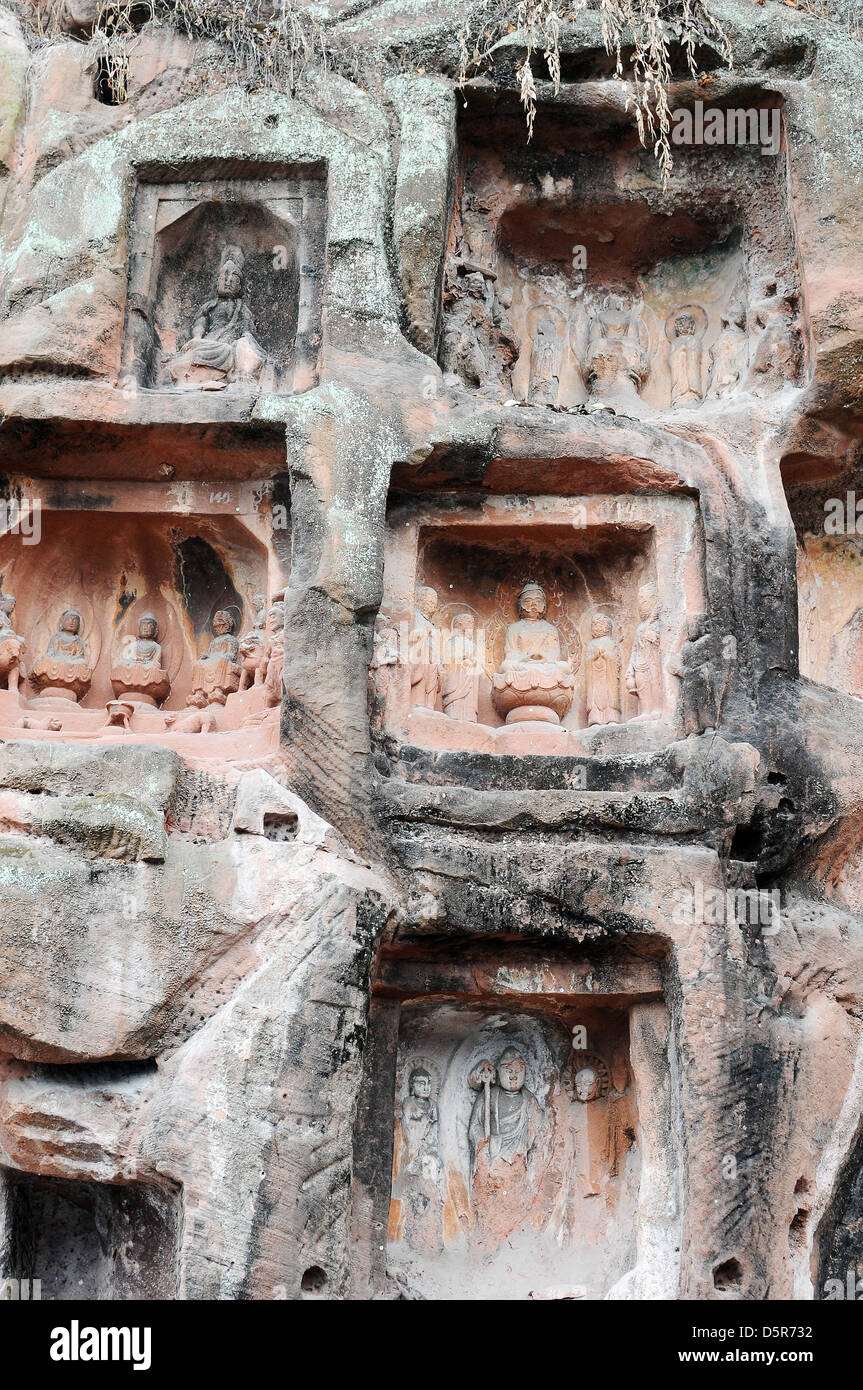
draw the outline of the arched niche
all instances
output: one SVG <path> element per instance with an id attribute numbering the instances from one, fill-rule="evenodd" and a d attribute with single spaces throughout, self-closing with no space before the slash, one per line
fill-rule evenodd
<path id="1" fill-rule="evenodd" d="M 263 203 L 208 200 L 182 210 L 183 204 L 169 204 L 163 215 L 167 220 L 157 233 L 154 261 L 155 294 L 154 325 L 161 347 L 152 366 L 158 384 L 167 384 L 160 369 L 193 336 L 195 323 L 203 307 L 217 297 L 220 263 L 227 247 L 238 247 L 242 255 L 243 298 L 254 323 L 254 335 L 267 357 L 262 384 L 279 391 L 290 374 L 295 350 L 299 311 L 299 227 L 291 218 L 275 214 Z"/>

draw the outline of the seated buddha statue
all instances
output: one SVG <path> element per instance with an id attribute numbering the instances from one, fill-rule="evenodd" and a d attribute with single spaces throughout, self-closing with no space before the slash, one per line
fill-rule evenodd
<path id="1" fill-rule="evenodd" d="M 139 618 L 136 638 L 128 637 L 124 640 L 122 656 L 112 664 L 111 681 L 116 698 L 151 705 L 159 705 L 166 699 L 170 691 L 170 680 L 167 673 L 162 667 L 162 649 L 158 641 L 158 623 L 154 613 L 148 612 Z"/>
<path id="2" fill-rule="evenodd" d="M 573 698 L 574 676 L 571 662 L 563 656 L 558 628 L 546 619 L 547 603 L 545 592 L 537 583 L 527 583 L 517 599 L 518 620 L 506 627 L 504 657 L 493 677 L 492 701 L 499 714 L 505 717 L 507 723 L 523 720 L 536 720 L 558 724 L 569 709 Z"/>
<path id="3" fill-rule="evenodd" d="M 58 629 L 51 638 L 44 654 L 34 663 L 30 678 L 32 684 L 36 687 L 40 698 L 58 697 L 72 701 L 80 700 L 88 691 L 92 680 L 92 669 L 87 645 L 81 635 L 82 617 L 75 609 L 67 609 L 61 616 Z"/>
<path id="4" fill-rule="evenodd" d="M 210 704 L 225 704 L 227 695 L 236 692 L 240 686 L 241 662 L 239 658 L 239 643 L 235 634 L 235 622 L 230 613 L 219 609 L 214 615 L 212 622 L 213 637 L 206 654 L 194 663 L 192 678 L 192 690 L 186 701 L 187 705 L 202 708 Z"/>

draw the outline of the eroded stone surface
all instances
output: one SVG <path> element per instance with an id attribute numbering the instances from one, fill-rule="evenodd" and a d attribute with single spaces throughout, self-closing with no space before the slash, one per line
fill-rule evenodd
<path id="1" fill-rule="evenodd" d="M 671 105 L 763 106 L 782 120 L 780 149 L 679 147 L 668 188 L 639 146 L 590 9 L 564 30 L 561 97 L 541 84 L 534 141 L 527 145 L 516 90 L 517 36 L 501 42 L 492 74 L 455 94 L 460 5 L 317 6 L 335 34 L 351 38 L 367 79 L 306 77 L 293 97 L 233 91 L 211 76 L 207 47 L 146 25 L 130 61 L 125 102 L 106 102 L 90 48 L 67 36 L 31 52 L 17 20 L 0 11 L 0 442 L 6 511 L 0 545 L 0 1243 L 4 1272 L 35 1278 L 50 1259 L 94 1298 L 821 1298 L 863 1262 L 860 1244 L 863 948 L 860 842 L 863 663 L 859 539 L 860 173 L 845 104 L 863 69 L 859 39 L 787 6 L 722 0 L 737 62 L 703 87 L 675 81 Z M 93 7 L 67 4 L 65 33 L 86 34 Z"/>

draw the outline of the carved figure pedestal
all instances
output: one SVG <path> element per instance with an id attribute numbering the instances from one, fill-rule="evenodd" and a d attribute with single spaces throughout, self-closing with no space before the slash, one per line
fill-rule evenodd
<path id="1" fill-rule="evenodd" d="M 92 671 L 85 663 L 66 662 L 57 658 L 44 656 L 35 662 L 30 677 L 32 684 L 36 687 L 40 704 L 59 701 L 64 704 L 79 701 L 89 690 L 92 678 Z"/>
<path id="2" fill-rule="evenodd" d="M 539 722 L 558 726 L 568 711 L 573 700 L 574 678 L 572 673 L 557 671 L 553 672 L 515 670 L 494 673 L 491 696 L 493 705 L 508 725 L 518 722 Z"/>
<path id="3" fill-rule="evenodd" d="M 160 705 L 167 697 L 170 692 L 170 680 L 168 674 L 161 667 L 153 664 L 136 663 L 129 665 L 118 665 L 111 668 L 111 682 L 114 693 L 118 700 L 155 706 Z"/>

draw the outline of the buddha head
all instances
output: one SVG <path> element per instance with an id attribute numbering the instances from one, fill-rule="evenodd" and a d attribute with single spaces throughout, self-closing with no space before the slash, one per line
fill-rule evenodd
<path id="1" fill-rule="evenodd" d="M 235 621 L 232 615 L 226 610 L 218 610 L 214 615 L 212 622 L 212 630 L 215 636 L 220 636 L 233 633 L 235 629 Z"/>
<path id="2" fill-rule="evenodd" d="M 602 1082 L 599 1072 L 593 1066 L 584 1066 L 578 1070 L 574 1078 L 574 1087 L 576 1099 L 582 1102 L 588 1102 L 600 1098 L 602 1087 Z"/>
<path id="3" fill-rule="evenodd" d="M 220 298 L 237 299 L 243 294 L 243 276 L 244 256 L 240 246 L 226 245 L 222 251 L 217 286 L 217 293 Z"/>
<path id="4" fill-rule="evenodd" d="M 658 596 L 655 588 L 651 583 L 639 587 L 637 598 L 637 609 L 640 620 L 646 621 L 654 617 L 658 606 Z"/>
<path id="5" fill-rule="evenodd" d="M 537 583 L 526 583 L 517 599 L 517 610 L 520 618 L 530 621 L 537 621 L 545 617 L 547 609 L 547 599 L 544 591 Z"/>
<path id="6" fill-rule="evenodd" d="M 158 630 L 158 623 L 155 615 L 151 612 L 147 612 L 140 617 L 138 624 L 138 637 L 142 639 L 156 641 Z"/>
<path id="7" fill-rule="evenodd" d="M 506 1049 L 499 1059 L 497 1069 L 498 1082 L 502 1090 L 512 1093 L 518 1093 L 524 1085 L 526 1074 L 526 1068 L 524 1060 L 516 1048 L 511 1047 Z"/>
<path id="8" fill-rule="evenodd" d="M 412 1070 L 409 1080 L 409 1094 L 421 1100 L 429 1100 L 431 1093 L 431 1075 L 425 1068 L 417 1067 Z"/>
<path id="9" fill-rule="evenodd" d="M 610 636 L 613 631 L 613 626 L 610 618 L 603 614 L 595 614 L 591 621 L 591 634 L 594 639 Z"/>
<path id="10" fill-rule="evenodd" d="M 675 316 L 673 328 L 675 337 L 678 338 L 695 336 L 697 325 L 694 315 L 687 311 L 682 311 Z"/>
<path id="11" fill-rule="evenodd" d="M 78 635 L 80 631 L 82 621 L 81 616 L 75 609 L 64 610 L 61 616 L 59 627 L 60 631 L 74 635 Z"/>

